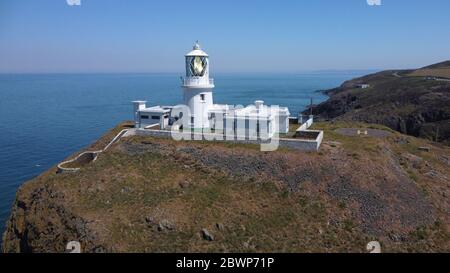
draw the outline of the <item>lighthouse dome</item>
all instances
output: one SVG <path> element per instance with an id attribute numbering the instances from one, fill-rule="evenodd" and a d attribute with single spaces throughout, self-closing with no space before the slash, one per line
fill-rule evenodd
<path id="1" fill-rule="evenodd" d="M 195 56 L 199 56 L 208 57 L 208 54 L 206 53 L 202 50 L 201 49 L 199 44 L 198 41 L 194 44 L 193 48 L 194 49 L 185 55 L 186 57 Z"/>

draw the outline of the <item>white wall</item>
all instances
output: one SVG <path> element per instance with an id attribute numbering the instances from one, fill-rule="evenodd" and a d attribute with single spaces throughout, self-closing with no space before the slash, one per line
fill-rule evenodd
<path id="1" fill-rule="evenodd" d="M 194 121 L 193 128 L 209 128 L 210 124 L 209 125 L 208 112 L 209 107 L 213 105 L 212 88 L 188 88 L 184 87 L 184 104 L 188 106 L 191 112 L 191 115 L 194 116 Z M 203 102 L 201 99 L 201 95 L 203 94 L 205 98 Z"/>

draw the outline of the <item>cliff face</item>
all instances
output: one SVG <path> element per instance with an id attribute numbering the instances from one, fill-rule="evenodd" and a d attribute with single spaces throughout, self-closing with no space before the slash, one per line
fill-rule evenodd
<path id="1" fill-rule="evenodd" d="M 326 120 L 342 120 L 381 124 L 405 134 L 439 141 L 450 145 L 450 79 L 442 78 L 443 75 L 450 77 L 450 62 L 445 62 L 416 70 L 385 71 L 348 81 L 337 88 L 326 91 L 330 96 L 330 100 L 313 107 L 313 113 Z M 365 90 L 356 86 L 363 83 L 371 86 Z"/>
<path id="2" fill-rule="evenodd" d="M 177 142 L 172 140 L 140 137 L 123 138 L 94 162 L 84 166 L 79 172 L 58 174 L 52 169 L 22 186 L 19 190 L 4 237 L 3 252 L 63 252 L 68 241 L 79 241 L 83 252 L 159 252 L 176 251 L 199 252 L 211 251 L 222 252 L 336 252 L 340 251 L 365 252 L 366 243 L 373 240 L 381 241 L 383 251 L 449 251 L 449 205 L 450 149 L 418 139 L 401 135 L 384 128 L 380 131 L 370 131 L 369 136 L 354 135 L 348 127 L 364 128 L 368 125 L 343 123 L 319 123 L 315 129 L 324 129 L 326 139 L 319 153 L 304 153 L 285 149 L 268 153 L 259 152 L 259 146 L 203 142 Z M 418 150 L 422 146 L 430 147 L 430 151 Z"/>
<path id="3" fill-rule="evenodd" d="M 89 227 L 90 223 L 84 218 L 74 212 L 72 205 L 76 205 L 77 201 L 72 198 L 78 195 L 71 191 L 70 185 L 64 184 L 64 178 L 57 174 L 57 169 L 55 166 L 38 177 L 22 185 L 18 190 L 6 231 L 3 235 L 3 241 L 2 250 L 5 252 L 66 252 L 66 243 L 75 239 L 72 238 L 83 238 L 85 251 L 92 252 L 98 252 L 105 251 L 104 247 L 98 243 L 98 237 Z M 100 139 L 91 145 L 87 150 L 98 150 L 104 147 L 120 130 L 131 127 L 131 122 L 124 122 L 106 134 Z M 52 183 L 63 184 L 61 188 Z"/>
<path id="4" fill-rule="evenodd" d="M 89 229 L 89 223 L 81 217 L 76 215 L 62 201 L 65 197 L 63 192 L 56 191 L 47 185 L 37 185 L 34 183 L 30 183 L 17 192 L 17 199 L 14 205 L 8 225 L 3 238 L 3 250 L 6 252 L 65 252 L 65 245 L 74 238 L 83 238 L 84 246 L 85 251 L 92 252 L 104 251 L 105 250 L 97 240 L 96 234 Z M 32 189 L 28 192 L 28 187 L 32 187 Z"/>

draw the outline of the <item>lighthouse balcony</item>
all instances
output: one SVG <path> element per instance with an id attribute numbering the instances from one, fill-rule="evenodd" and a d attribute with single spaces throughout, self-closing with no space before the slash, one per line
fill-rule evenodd
<path id="1" fill-rule="evenodd" d="M 210 88 L 214 87 L 214 79 L 210 78 L 183 78 L 182 83 L 184 88 L 185 87 L 205 87 Z"/>

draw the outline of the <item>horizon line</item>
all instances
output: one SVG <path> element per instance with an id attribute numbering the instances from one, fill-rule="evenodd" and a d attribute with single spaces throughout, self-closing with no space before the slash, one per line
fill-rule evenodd
<path id="1" fill-rule="evenodd" d="M 57 71 L 14 71 L 10 72 L 0 71 L 0 75 L 21 75 L 29 74 L 27 75 L 62 74 L 178 74 L 183 75 L 186 73 L 183 71 L 162 71 L 158 72 L 154 71 L 61 71 L 63 72 Z M 398 70 L 410 70 L 408 69 L 402 69 L 368 68 L 363 69 L 326 69 L 310 70 L 288 71 L 220 71 L 209 74 L 257 74 L 255 73 L 264 74 L 283 74 L 290 75 L 295 74 L 318 73 L 346 72 L 373 71 Z M 417 69 L 416 67 L 411 69 Z"/>

